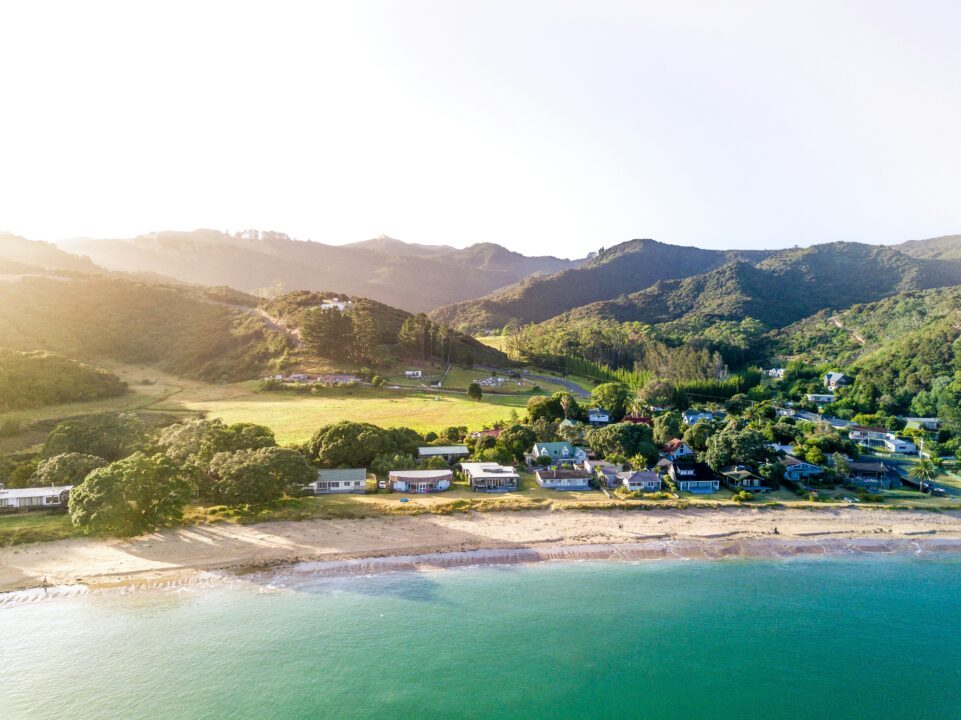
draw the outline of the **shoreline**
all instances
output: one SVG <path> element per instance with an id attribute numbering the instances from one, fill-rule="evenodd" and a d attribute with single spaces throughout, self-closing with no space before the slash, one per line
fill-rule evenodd
<path id="1" fill-rule="evenodd" d="M 299 576 L 352 575 L 400 571 L 425 571 L 464 566 L 588 560 L 704 560 L 734 558 L 784 559 L 802 556 L 887 554 L 961 554 L 961 513 L 896 512 L 859 508 L 834 508 L 822 510 L 736 508 L 707 510 L 597 511 L 498 513 L 262 523 L 248 526 L 223 524 L 177 528 L 130 539 L 73 539 L 0 548 L 0 594 L 45 587 L 98 589 L 177 586 L 226 578 L 259 577 L 282 572 Z"/>

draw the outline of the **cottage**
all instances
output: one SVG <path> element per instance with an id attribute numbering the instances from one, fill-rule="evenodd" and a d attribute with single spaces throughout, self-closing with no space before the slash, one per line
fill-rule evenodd
<path id="1" fill-rule="evenodd" d="M 478 492 L 512 491 L 517 489 L 520 477 L 512 466 L 505 466 L 492 462 L 470 462 L 461 464 L 461 469 L 467 477 L 473 489 Z"/>
<path id="2" fill-rule="evenodd" d="M 725 484 L 731 489 L 737 491 L 744 490 L 754 492 L 764 492 L 772 489 L 765 484 L 763 479 L 755 474 L 746 465 L 735 465 L 722 469 L 721 474 Z"/>
<path id="3" fill-rule="evenodd" d="M 366 484 L 367 472 L 365 468 L 357 468 L 355 469 L 326 469 L 318 470 L 316 480 L 305 487 L 315 495 L 339 493 L 362 493 L 366 491 Z"/>
<path id="4" fill-rule="evenodd" d="M 450 488 L 454 473 L 450 470 L 395 470 L 389 472 L 389 480 L 394 490 L 399 492 L 416 493 L 430 493 L 443 491 Z"/>
<path id="5" fill-rule="evenodd" d="M 828 393 L 810 393 L 805 396 L 808 402 L 818 405 L 822 405 L 831 403 L 835 401 L 835 395 Z"/>
<path id="6" fill-rule="evenodd" d="M 570 464 L 581 463 L 587 459 L 587 452 L 582 448 L 578 448 L 567 442 L 550 442 L 546 443 L 535 443 L 531 451 L 527 456 L 528 463 L 532 465 L 542 463 L 546 461 L 552 464 Z"/>
<path id="7" fill-rule="evenodd" d="M 535 473 L 536 481 L 542 488 L 561 490 L 589 490 L 591 476 L 584 469 L 573 468 L 567 469 L 552 467 L 539 469 Z"/>
<path id="8" fill-rule="evenodd" d="M 0 486 L 0 511 L 8 511 L 42 509 L 59 509 L 67 507 L 69 494 L 73 486 L 68 485 L 64 486 L 36 487 L 28 488 L 6 489 Z"/>
<path id="9" fill-rule="evenodd" d="M 685 424 L 690 426 L 702 420 L 710 422 L 714 420 L 714 414 L 708 411 L 692 409 L 688 409 L 682 413 L 682 419 Z"/>
<path id="10" fill-rule="evenodd" d="M 667 443 L 661 450 L 661 454 L 663 457 L 673 461 L 683 458 L 693 458 L 695 453 L 686 442 L 678 438 L 674 438 Z"/>
<path id="11" fill-rule="evenodd" d="M 622 485 L 631 492 L 657 492 L 661 490 L 662 486 L 662 481 L 657 472 L 645 470 L 643 471 L 629 471 L 617 473 L 617 477 Z"/>
<path id="12" fill-rule="evenodd" d="M 595 427 L 603 426 L 611 422 L 610 414 L 607 410 L 597 407 L 599 408 L 592 408 L 588 410 L 588 423 Z"/>
<path id="13" fill-rule="evenodd" d="M 817 476 L 823 474 L 823 468 L 817 465 L 808 463 L 790 455 L 785 455 L 780 462 L 785 468 L 785 478 L 792 481 L 799 482 L 806 478 Z"/>
<path id="14" fill-rule="evenodd" d="M 423 376 L 423 372 L 420 370 L 405 370 L 405 378 L 410 379 L 421 379 Z"/>
<path id="15" fill-rule="evenodd" d="M 418 448 L 418 458 L 423 459 L 434 457 L 442 457 L 448 462 L 452 462 L 457 459 L 467 457 L 471 454 L 466 445 L 451 445 L 449 446 L 426 446 Z"/>
<path id="16" fill-rule="evenodd" d="M 849 385 L 851 381 L 845 374 L 838 372 L 828 372 L 824 377 L 824 386 L 832 390 L 835 390 L 843 386 Z"/>
<path id="17" fill-rule="evenodd" d="M 849 466 L 849 482 L 856 486 L 872 490 L 889 489 L 900 485 L 900 478 L 896 472 L 883 462 L 851 462 Z"/>
<path id="18" fill-rule="evenodd" d="M 679 491 L 690 492 L 694 494 L 706 494 L 715 492 L 719 490 L 719 480 L 708 465 L 703 463 L 690 461 L 686 459 L 681 459 L 671 463 L 668 470 L 669 475 L 675 483 Z"/>
<path id="19" fill-rule="evenodd" d="M 612 463 L 606 460 L 591 460 L 589 459 L 582 462 L 580 467 L 594 477 L 595 477 L 608 488 L 616 488 L 622 483 L 616 474 L 622 470 L 622 465 Z"/>

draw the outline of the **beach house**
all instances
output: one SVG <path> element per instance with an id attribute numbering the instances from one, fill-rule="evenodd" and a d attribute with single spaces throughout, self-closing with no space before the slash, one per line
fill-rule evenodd
<path id="1" fill-rule="evenodd" d="M 753 492 L 764 492 L 772 489 L 766 485 L 763 479 L 754 473 L 746 465 L 735 465 L 721 469 L 721 475 L 725 485 L 731 489 L 737 491 L 743 490 Z"/>
<path id="2" fill-rule="evenodd" d="M 848 482 L 853 485 L 876 491 L 901 486 L 900 475 L 886 464 L 881 462 L 851 462 L 849 466 L 849 473 Z"/>
<path id="3" fill-rule="evenodd" d="M 367 473 L 366 468 L 356 468 L 354 469 L 322 469 L 317 471 L 317 480 L 307 485 L 307 490 L 316 495 L 338 493 L 365 493 Z"/>
<path id="4" fill-rule="evenodd" d="M 567 468 L 552 467 L 538 469 L 535 473 L 536 482 L 543 488 L 561 490 L 589 490 L 591 476 L 588 472 L 580 468 L 574 467 Z"/>
<path id="5" fill-rule="evenodd" d="M 780 462 L 785 468 L 784 474 L 786 479 L 796 482 L 800 482 L 807 478 L 821 475 L 824 471 L 822 467 L 814 464 L 808 463 L 790 455 L 786 455 L 781 458 Z"/>
<path id="6" fill-rule="evenodd" d="M 548 463 L 553 464 L 570 464 L 583 463 L 587 458 L 587 452 L 582 448 L 576 447 L 568 442 L 547 442 L 543 443 L 536 443 L 527 455 L 527 462 L 531 465 Z"/>
<path id="7" fill-rule="evenodd" d="M 640 471 L 630 471 L 620 472 L 616 475 L 621 485 L 631 492 L 656 492 L 661 490 L 662 486 L 662 481 L 657 472 L 646 470 Z"/>
<path id="8" fill-rule="evenodd" d="M 690 492 L 694 494 L 706 494 L 715 492 L 719 490 L 719 480 L 712 470 L 706 464 L 684 458 L 671 462 L 667 472 L 676 485 L 678 490 L 684 492 Z"/>
<path id="9" fill-rule="evenodd" d="M 427 459 L 433 457 L 442 457 L 449 463 L 461 458 L 469 457 L 470 452 L 466 445 L 450 445 L 448 446 L 424 446 L 418 448 L 418 457 L 421 459 Z"/>
<path id="10" fill-rule="evenodd" d="M 43 509 L 62 509 L 67 507 L 69 494 L 73 486 L 66 485 L 64 486 L 55 486 L 7 489 L 0 486 L 0 511 L 8 511 Z"/>
<path id="11" fill-rule="evenodd" d="M 606 460 L 593 460 L 589 459 L 581 462 L 580 467 L 597 479 L 605 486 L 609 488 L 614 488 L 619 486 L 621 481 L 616 474 L 622 470 L 621 464 L 614 464 Z"/>
<path id="12" fill-rule="evenodd" d="M 450 488 L 454 473 L 450 470 L 395 470 L 389 472 L 389 478 L 392 488 L 396 491 L 410 493 L 430 493 L 443 491 Z"/>
<path id="13" fill-rule="evenodd" d="M 520 477 L 513 466 L 504 466 L 494 462 L 466 462 L 461 464 L 461 469 L 467 478 L 472 488 L 478 492 L 485 492 L 512 491 L 517 489 Z"/>

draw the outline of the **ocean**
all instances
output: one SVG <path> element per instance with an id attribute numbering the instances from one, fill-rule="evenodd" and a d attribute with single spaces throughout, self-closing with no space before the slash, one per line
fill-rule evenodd
<path id="1" fill-rule="evenodd" d="M 103 592 L 0 608 L 0 719 L 123 720 L 286 718 L 381 719 L 494 718 L 793 719 L 961 719 L 961 563 L 958 559 L 900 558 L 832 558 L 777 560 L 546 563 L 383 574 L 363 577 L 239 579 L 205 587 Z"/>

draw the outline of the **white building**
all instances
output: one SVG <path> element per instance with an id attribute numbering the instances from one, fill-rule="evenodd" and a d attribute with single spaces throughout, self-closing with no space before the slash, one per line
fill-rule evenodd
<path id="1" fill-rule="evenodd" d="M 470 462 L 461 464 L 461 468 L 467 477 L 474 490 L 480 492 L 511 491 L 516 490 L 520 478 L 514 467 L 501 465 L 493 462 Z"/>
<path id="2" fill-rule="evenodd" d="M 408 379 L 421 379 L 423 376 L 423 372 L 420 370 L 405 370 L 405 377 Z"/>
<path id="3" fill-rule="evenodd" d="M 317 471 L 317 480 L 307 485 L 308 489 L 315 494 L 350 493 L 366 493 L 366 483 L 367 471 L 363 468 L 356 469 L 323 469 Z"/>
<path id="4" fill-rule="evenodd" d="M 67 507 L 69 494 L 73 485 L 59 486 L 7 489 L 0 489 L 0 511 L 24 509 L 55 509 Z"/>
<path id="5" fill-rule="evenodd" d="M 450 488 L 454 473 L 450 470 L 395 470 L 389 472 L 389 479 L 394 490 L 399 492 L 416 493 L 428 493 L 444 491 Z"/>
<path id="6" fill-rule="evenodd" d="M 624 487 L 630 491 L 645 492 L 656 492 L 661 490 L 662 486 L 662 481 L 657 472 L 644 470 L 646 471 L 629 471 L 616 473 L 618 478 Z"/>
<path id="7" fill-rule="evenodd" d="M 828 404 L 834 402 L 836 397 L 834 394 L 826 393 L 810 393 L 806 395 L 807 401 L 818 405 Z"/>

